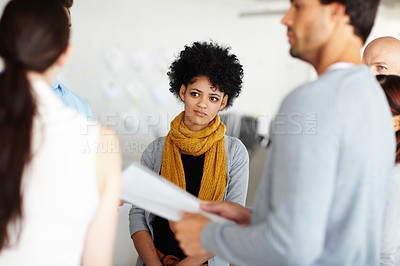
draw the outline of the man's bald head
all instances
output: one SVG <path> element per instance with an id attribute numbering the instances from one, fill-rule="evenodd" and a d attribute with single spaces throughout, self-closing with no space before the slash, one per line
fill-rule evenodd
<path id="1" fill-rule="evenodd" d="M 400 40 L 392 37 L 386 36 L 388 37 L 382 37 L 375 39 L 368 44 L 365 49 L 363 55 L 363 62 L 368 65 L 371 70 L 375 75 L 382 74 L 389 74 L 396 75 L 400 76 Z"/>

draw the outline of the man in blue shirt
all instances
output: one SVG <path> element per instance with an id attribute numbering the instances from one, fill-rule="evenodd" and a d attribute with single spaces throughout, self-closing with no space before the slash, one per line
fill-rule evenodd
<path id="1" fill-rule="evenodd" d="M 86 101 L 76 94 L 67 88 L 56 79 L 52 84 L 52 88 L 55 93 L 58 97 L 66 106 L 74 109 L 80 113 L 86 116 L 88 119 L 93 120 L 93 115 L 90 107 Z M 60 0 L 65 8 L 66 13 L 69 21 L 69 25 L 71 26 L 70 13 L 69 8 L 73 5 L 73 0 Z"/>
<path id="2" fill-rule="evenodd" d="M 52 88 L 54 92 L 58 97 L 66 106 L 74 109 L 80 113 L 86 116 L 88 119 L 93 120 L 93 115 L 90 107 L 86 101 L 84 100 L 79 96 L 67 88 L 61 83 L 56 79 L 52 84 Z"/>

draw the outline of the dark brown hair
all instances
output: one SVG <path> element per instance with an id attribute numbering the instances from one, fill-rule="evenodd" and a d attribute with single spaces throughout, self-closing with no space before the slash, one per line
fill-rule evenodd
<path id="1" fill-rule="evenodd" d="M 31 142 L 33 122 L 33 118 L 36 112 L 36 106 L 35 99 L 26 75 L 28 71 L 42 73 L 55 63 L 57 59 L 66 48 L 68 44 L 69 36 L 68 20 L 63 7 L 59 1 L 49 0 L 11 0 L 7 5 L 0 20 L 0 54 L 5 64 L 5 70 L 0 76 L 0 251 L 11 244 L 8 232 L 8 225 L 23 218 L 22 204 L 23 200 L 21 186 L 24 167 L 31 159 L 32 155 L 31 148 Z"/>
<path id="2" fill-rule="evenodd" d="M 69 9 L 71 8 L 73 4 L 73 0 L 61 0 L 62 3 L 64 7 L 67 7 L 65 8 Z"/>
<path id="3" fill-rule="evenodd" d="M 381 85 L 386 96 L 393 116 L 397 116 L 400 115 L 400 76 L 392 75 L 377 75 L 376 77 L 379 82 Z M 396 153 L 396 163 L 400 163 L 400 130 L 396 131 L 396 140 L 397 144 Z"/>
<path id="4" fill-rule="evenodd" d="M 337 2 L 343 4 L 346 8 L 346 13 L 350 18 L 350 23 L 354 28 L 354 33 L 362 39 L 363 43 L 365 43 L 370 33 L 373 26 L 378 7 L 380 3 L 380 0 L 319 0 L 323 4 L 329 4 L 333 2 Z"/>

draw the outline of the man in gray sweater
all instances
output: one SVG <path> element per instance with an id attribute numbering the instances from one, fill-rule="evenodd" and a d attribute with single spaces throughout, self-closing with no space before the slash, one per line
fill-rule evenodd
<path id="1" fill-rule="evenodd" d="M 394 164 L 395 144 L 391 114 L 383 92 L 368 68 L 361 64 L 360 51 L 372 28 L 379 0 L 292 0 L 290 8 L 281 21 L 287 28 L 291 55 L 311 64 L 319 75 L 318 79 L 296 89 L 285 98 L 270 129 L 271 135 L 269 150 L 265 165 L 265 172 L 257 193 L 255 206 L 252 211 L 231 203 L 214 203 L 202 205 L 203 209 L 223 216 L 233 221 L 221 224 L 213 223 L 201 215 L 184 213 L 181 221 L 175 224 L 176 237 L 185 253 L 192 256 L 213 253 L 239 265 L 338 265 L 342 266 L 379 265 L 379 247 L 386 190 L 391 170 Z"/>

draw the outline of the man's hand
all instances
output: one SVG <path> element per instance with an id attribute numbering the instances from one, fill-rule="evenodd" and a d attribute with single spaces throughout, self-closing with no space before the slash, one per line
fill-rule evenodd
<path id="1" fill-rule="evenodd" d="M 201 209 L 207 212 L 214 213 L 219 215 L 232 221 L 233 221 L 239 225 L 249 225 L 251 219 L 250 210 L 238 204 L 237 204 L 230 202 L 222 202 L 214 201 L 216 202 L 211 202 L 203 203 L 200 205 Z"/>
<path id="2" fill-rule="evenodd" d="M 199 214 L 186 213 L 182 213 L 182 219 L 174 224 L 175 237 L 179 242 L 179 246 L 184 252 L 187 256 L 203 256 L 208 255 L 213 256 L 210 254 L 203 248 L 201 241 L 201 233 L 206 224 L 211 221 L 209 219 Z"/>

